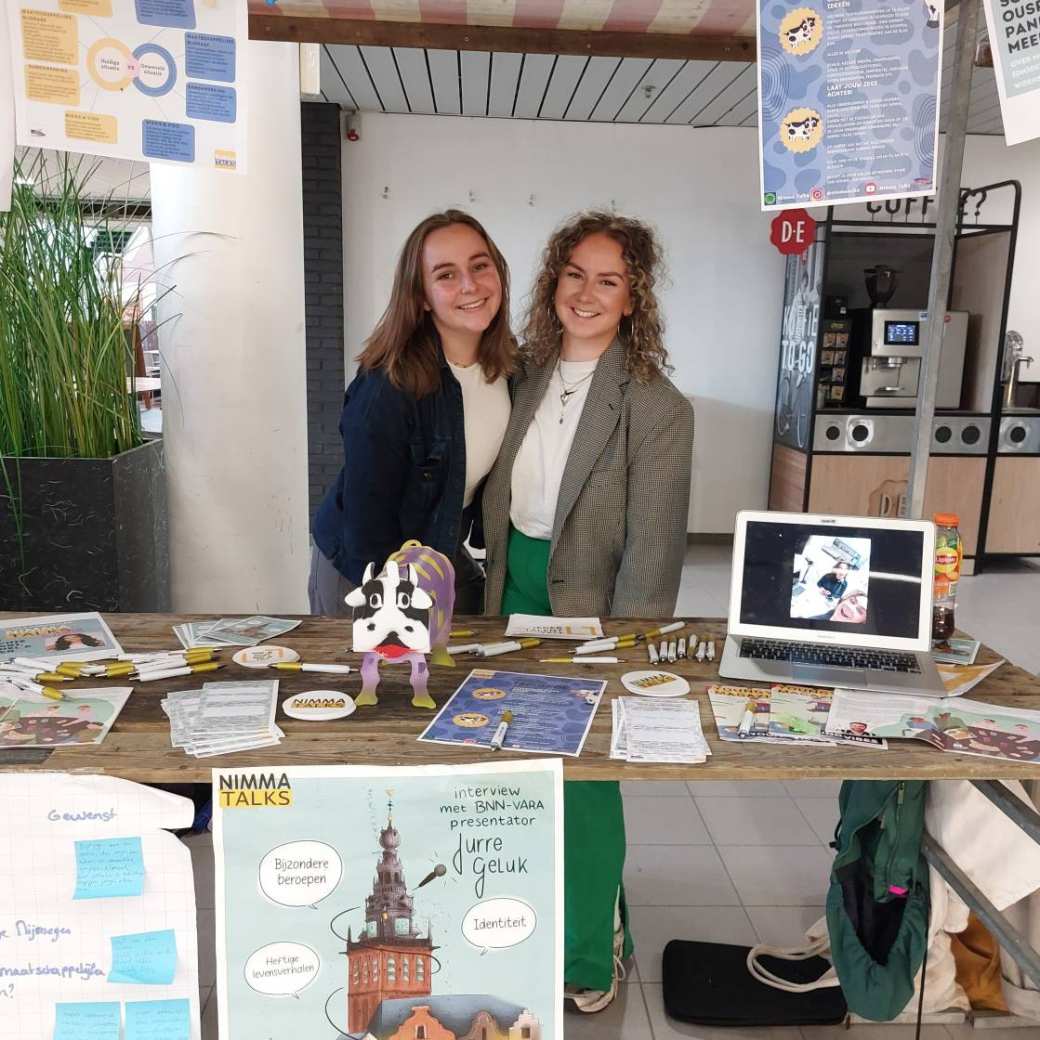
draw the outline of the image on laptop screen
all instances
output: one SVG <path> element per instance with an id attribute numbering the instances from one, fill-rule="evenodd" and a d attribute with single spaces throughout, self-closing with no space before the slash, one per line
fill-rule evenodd
<path id="1" fill-rule="evenodd" d="M 789 629 L 915 639 L 918 634 L 922 572 L 923 534 L 912 530 L 748 521 L 745 535 L 740 616 L 741 623 Z"/>

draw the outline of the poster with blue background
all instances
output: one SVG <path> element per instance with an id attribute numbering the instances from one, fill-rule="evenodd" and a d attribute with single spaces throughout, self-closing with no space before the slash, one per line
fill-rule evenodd
<path id="1" fill-rule="evenodd" d="M 934 193 L 942 46 L 942 6 L 930 0 L 808 0 L 804 2 L 758 1 L 758 51 L 762 210 L 776 210 L 805 205 L 825 205 Z"/>
<path id="2" fill-rule="evenodd" d="M 215 770 L 213 787 L 218 1011 L 220 1040 L 368 1040 L 494 1038 L 562 1039 L 562 767 L 559 759 L 478 765 L 381 768 L 338 766 Z"/>

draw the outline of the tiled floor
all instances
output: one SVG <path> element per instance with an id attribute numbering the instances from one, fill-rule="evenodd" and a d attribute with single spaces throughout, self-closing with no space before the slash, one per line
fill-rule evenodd
<path id="1" fill-rule="evenodd" d="M 849 1031 L 833 1028 L 733 1030 L 688 1026 L 666 1018 L 662 997 L 661 956 L 664 945 L 673 938 L 783 945 L 799 942 L 806 928 L 821 915 L 830 854 L 827 848 L 836 820 L 836 782 L 721 782 L 707 779 L 691 783 L 639 782 L 623 784 L 629 845 L 626 872 L 626 888 L 637 950 L 618 1000 L 604 1012 L 590 1016 L 568 1013 L 565 1040 L 844 1040 L 914 1040 L 912 1025 L 856 1025 Z M 1035 639 L 1036 605 L 1040 600 L 1040 563 L 1020 563 L 961 581 L 957 623 L 1025 668 L 1040 673 L 1040 641 Z M 728 599 L 729 547 L 694 546 L 688 556 L 677 613 L 688 616 L 723 616 Z M 204 1040 L 218 1040 L 214 997 L 212 851 L 208 835 L 189 838 L 196 866 Z M 1040 1026 L 975 1030 L 968 1025 L 927 1025 L 922 1040 L 1020 1040 L 1040 1036 Z"/>

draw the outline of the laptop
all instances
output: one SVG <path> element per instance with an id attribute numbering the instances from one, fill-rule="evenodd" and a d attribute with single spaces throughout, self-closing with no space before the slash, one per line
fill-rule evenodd
<path id="1" fill-rule="evenodd" d="M 742 511 L 736 519 L 727 639 L 719 668 L 722 677 L 765 683 L 785 682 L 933 696 L 946 694 L 931 654 L 931 637 L 935 526 L 929 521 Z"/>

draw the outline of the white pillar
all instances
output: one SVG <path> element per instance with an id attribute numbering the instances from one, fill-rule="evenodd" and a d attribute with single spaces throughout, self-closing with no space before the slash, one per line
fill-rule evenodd
<path id="1" fill-rule="evenodd" d="M 169 487 L 172 603 L 175 611 L 212 613 L 307 612 L 308 506 L 305 327 L 298 50 L 294 44 L 251 42 L 244 85 L 248 124 L 247 173 L 239 174 L 151 165 L 151 190 L 156 258 L 161 283 L 177 286 L 161 307 L 160 343 L 163 353 L 163 420 Z"/>

